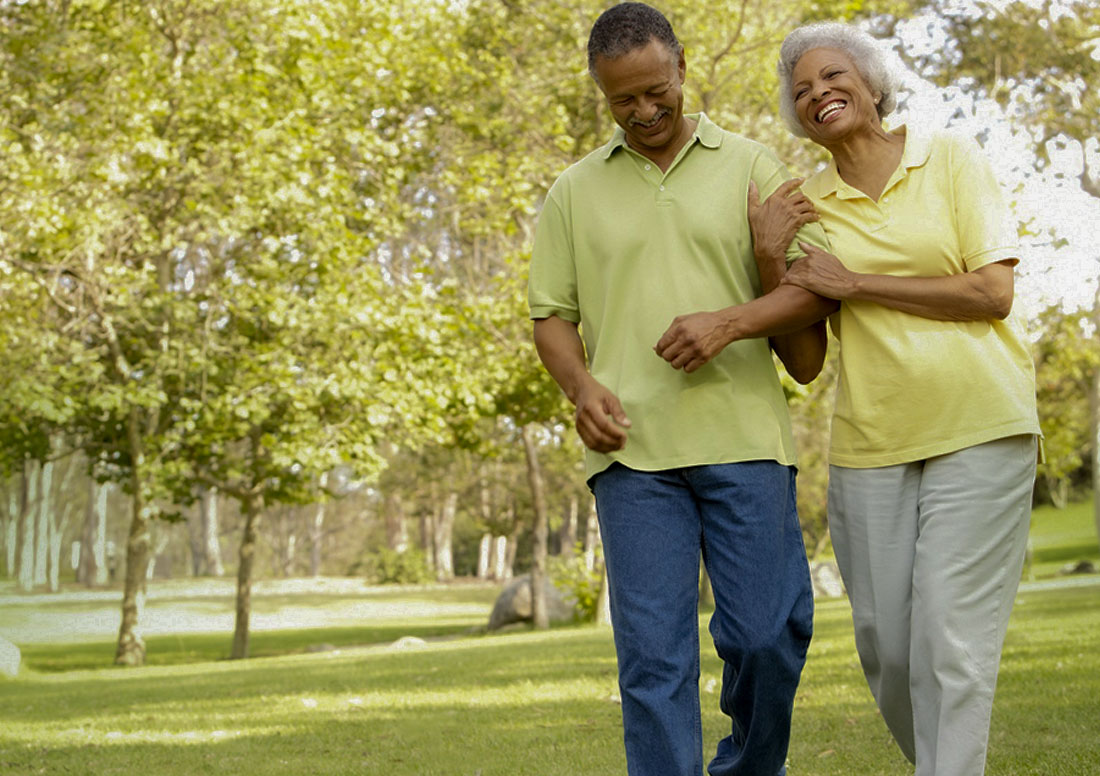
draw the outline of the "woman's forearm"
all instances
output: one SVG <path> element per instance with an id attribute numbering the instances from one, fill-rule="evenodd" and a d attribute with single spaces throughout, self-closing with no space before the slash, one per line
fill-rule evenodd
<path id="1" fill-rule="evenodd" d="M 790 266 L 783 280 L 783 285 L 795 285 L 833 299 L 870 302 L 934 320 L 965 321 L 1003 319 L 1011 312 L 1014 290 L 1014 258 L 990 264 L 973 271 L 938 277 L 910 277 L 857 273 L 849 270 L 833 255 L 805 243 L 801 244 L 807 255 Z"/>
<path id="2" fill-rule="evenodd" d="M 972 272 L 942 277 L 900 277 L 884 275 L 857 275 L 846 299 L 871 302 L 929 319 L 948 321 L 966 321 L 1004 319 L 1011 311 L 1014 293 L 1013 269 L 1010 264 L 1003 262 L 985 266 Z"/>

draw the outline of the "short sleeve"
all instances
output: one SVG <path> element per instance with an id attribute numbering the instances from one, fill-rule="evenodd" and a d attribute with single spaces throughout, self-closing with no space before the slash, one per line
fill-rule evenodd
<path id="1" fill-rule="evenodd" d="M 536 320 L 555 315 L 573 323 L 579 323 L 580 319 L 576 274 L 571 226 L 557 197 L 560 181 L 549 192 L 537 222 L 531 258 L 528 287 L 529 318 Z"/>
<path id="2" fill-rule="evenodd" d="M 757 185 L 761 203 L 777 190 L 781 185 L 792 177 L 784 166 L 770 150 L 764 149 L 759 155 L 754 164 L 751 178 Z M 819 223 L 812 222 L 804 225 L 797 231 L 794 238 L 786 250 L 786 259 L 788 264 L 806 255 L 799 246 L 799 242 L 805 242 L 826 251 L 831 250 L 825 231 Z"/>
<path id="3" fill-rule="evenodd" d="M 978 144 L 970 138 L 950 136 L 950 157 L 956 227 L 962 260 L 968 272 L 996 262 L 1019 258 L 1020 254 L 1015 229 L 1011 223 L 1001 188 L 994 175 L 991 164 Z"/>

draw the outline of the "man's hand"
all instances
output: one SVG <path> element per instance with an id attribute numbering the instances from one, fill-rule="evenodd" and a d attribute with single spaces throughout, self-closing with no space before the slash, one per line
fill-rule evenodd
<path id="1" fill-rule="evenodd" d="M 575 418 L 577 431 L 586 446 L 596 452 L 606 453 L 621 449 L 627 444 L 627 430 L 632 425 L 624 411 L 619 400 L 610 390 L 594 379 L 590 379 L 585 381 L 576 396 L 576 407 Z"/>
<path id="2" fill-rule="evenodd" d="M 780 263 L 776 268 L 779 272 L 785 263 L 786 251 L 798 230 L 807 223 L 819 220 L 819 216 L 808 198 L 798 188 L 803 179 L 797 178 L 782 183 L 761 205 L 756 184 L 750 180 L 748 192 L 747 211 L 754 252 L 762 277 L 773 268 L 761 266 L 761 262 Z M 775 277 L 774 283 L 765 283 L 765 286 L 778 284 L 779 277 Z M 765 292 L 772 289 L 766 287 Z"/>
<path id="3" fill-rule="evenodd" d="M 703 366 L 722 350 L 732 339 L 728 331 L 724 317 L 716 312 L 700 312 L 676 317 L 658 342 L 654 349 L 656 353 L 673 367 L 690 373 Z"/>

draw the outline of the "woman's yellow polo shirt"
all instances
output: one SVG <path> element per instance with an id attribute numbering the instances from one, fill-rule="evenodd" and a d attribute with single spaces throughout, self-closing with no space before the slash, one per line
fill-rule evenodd
<path id="1" fill-rule="evenodd" d="M 949 322 L 932 320 L 869 302 L 844 302 L 830 323 L 841 344 L 839 377 L 830 448 L 830 464 L 847 467 L 872 468 L 920 460 L 1007 436 L 1038 433 L 1033 362 L 1017 308 L 1004 320 Z M 971 271 L 995 262 L 1020 258 L 1014 231 L 1009 225 L 1000 190 L 987 160 L 975 142 L 945 133 L 926 135 L 907 133 L 902 159 L 877 202 L 840 179 L 834 162 L 801 186 L 817 209 L 835 255 L 854 272 L 911 277 L 945 276 Z"/>

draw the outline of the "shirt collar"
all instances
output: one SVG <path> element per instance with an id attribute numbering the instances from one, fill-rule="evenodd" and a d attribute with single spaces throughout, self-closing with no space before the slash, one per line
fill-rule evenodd
<path id="1" fill-rule="evenodd" d="M 932 144 L 930 134 L 917 130 L 910 130 L 907 126 L 903 125 L 891 131 L 892 134 L 904 134 L 905 140 L 902 156 L 897 169 L 892 174 L 884 190 L 888 189 L 907 174 L 909 170 L 923 166 L 929 158 Z M 850 186 L 841 179 L 834 159 L 830 159 L 826 167 L 818 177 L 815 194 L 819 198 L 834 194 L 843 199 L 852 199 L 866 196 L 864 193 Z"/>
<path id="2" fill-rule="evenodd" d="M 697 125 L 689 144 L 696 140 L 706 148 L 715 149 L 721 145 L 723 131 L 705 115 L 701 112 L 694 114 L 685 114 L 685 118 L 697 120 Z M 625 131 L 616 124 L 611 140 L 601 150 L 602 159 L 609 159 L 618 148 L 627 148 Z"/>

